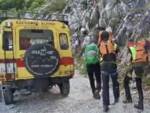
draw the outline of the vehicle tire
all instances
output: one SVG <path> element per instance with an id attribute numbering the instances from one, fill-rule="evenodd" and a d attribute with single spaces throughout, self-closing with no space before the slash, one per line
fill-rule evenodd
<path id="1" fill-rule="evenodd" d="M 64 81 L 60 84 L 59 85 L 60 90 L 61 94 L 63 97 L 67 97 L 69 95 L 70 89 L 70 84 L 69 80 L 66 80 Z"/>
<path id="2" fill-rule="evenodd" d="M 11 89 L 9 88 L 5 89 L 3 89 L 3 95 L 4 101 L 6 105 L 13 104 L 13 93 Z"/>
<path id="3" fill-rule="evenodd" d="M 59 54 L 56 49 L 52 46 L 48 44 L 36 44 L 32 46 L 26 51 L 24 59 L 25 63 L 25 66 L 28 71 L 33 75 L 34 75 L 35 78 L 42 78 L 49 77 L 51 75 L 58 69 L 60 57 Z"/>

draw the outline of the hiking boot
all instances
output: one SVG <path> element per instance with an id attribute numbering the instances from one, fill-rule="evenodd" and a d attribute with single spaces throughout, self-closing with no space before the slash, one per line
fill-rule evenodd
<path id="1" fill-rule="evenodd" d="M 96 99 L 100 99 L 100 95 L 98 90 L 97 90 L 93 93 L 93 97 Z"/>
<path id="2" fill-rule="evenodd" d="M 103 107 L 103 111 L 106 112 L 108 112 L 109 108 L 108 105 L 104 105 Z"/>
<path id="3" fill-rule="evenodd" d="M 144 109 L 143 104 L 144 103 L 137 103 L 139 104 L 135 104 L 134 106 L 136 109 L 143 110 Z"/>
<path id="4" fill-rule="evenodd" d="M 132 99 L 125 99 L 127 100 L 123 100 L 124 105 L 125 104 L 130 103 L 132 103 Z"/>

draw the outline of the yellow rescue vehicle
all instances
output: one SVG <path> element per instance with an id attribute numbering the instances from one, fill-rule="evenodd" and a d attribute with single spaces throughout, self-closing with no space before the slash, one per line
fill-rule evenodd
<path id="1" fill-rule="evenodd" d="M 16 90 L 26 89 L 32 91 L 40 90 L 45 91 L 50 87 L 54 85 L 59 85 L 60 91 L 63 96 L 68 96 L 70 89 L 69 79 L 73 77 L 74 71 L 74 65 L 71 47 L 71 34 L 68 25 L 63 22 L 59 21 L 49 20 L 50 21 L 44 20 L 20 19 L 6 19 L 0 23 L 0 76 L 1 96 L 5 103 L 6 104 L 13 104 L 13 95 Z"/>

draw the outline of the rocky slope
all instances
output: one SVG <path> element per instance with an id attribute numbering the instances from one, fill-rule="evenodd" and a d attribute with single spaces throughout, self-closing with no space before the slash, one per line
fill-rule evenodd
<path id="1" fill-rule="evenodd" d="M 92 32 L 95 32 L 97 27 L 99 26 L 103 26 L 108 27 L 106 26 L 111 26 L 115 35 L 115 37 L 119 42 L 120 45 L 125 45 L 126 39 L 129 38 L 137 38 L 138 36 L 134 34 L 137 34 L 142 37 L 147 37 L 149 36 L 150 26 L 150 0 L 79 0 L 69 0 L 69 1 L 65 8 L 62 12 L 69 15 L 69 23 L 73 31 L 77 31 L 82 27 L 88 28 L 87 29 Z"/>
<path id="2" fill-rule="evenodd" d="M 150 26 L 150 0 L 22 0 L 22 3 L 18 0 L 7 0 L 7 2 L 4 1 L 6 0 L 0 0 L 0 10 L 9 10 L 15 12 L 11 14 L 14 14 L 20 12 L 29 11 L 34 12 L 34 11 L 38 12 L 38 15 L 33 15 L 37 18 L 47 19 L 51 19 L 52 18 L 51 13 L 55 12 L 56 13 L 62 14 L 67 14 L 69 17 L 69 23 L 73 33 L 80 31 L 80 28 L 83 27 L 87 28 L 89 31 L 95 35 L 97 30 L 98 26 L 105 26 L 103 27 L 111 26 L 116 39 L 117 39 L 120 45 L 125 45 L 126 41 L 126 39 L 132 38 L 136 38 L 139 36 L 143 37 L 147 37 L 149 36 Z M 26 15 L 30 17 L 32 15 Z"/>

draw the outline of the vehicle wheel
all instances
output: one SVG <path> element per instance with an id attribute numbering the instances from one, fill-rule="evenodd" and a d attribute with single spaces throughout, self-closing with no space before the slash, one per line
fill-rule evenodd
<path id="1" fill-rule="evenodd" d="M 65 80 L 67 81 L 63 81 L 59 86 L 61 94 L 63 97 L 67 97 L 69 95 L 70 89 L 70 84 L 69 80 Z"/>
<path id="2" fill-rule="evenodd" d="M 3 89 L 3 96 L 5 104 L 8 105 L 13 103 L 13 94 L 12 90 L 8 88 L 9 89 Z"/>

